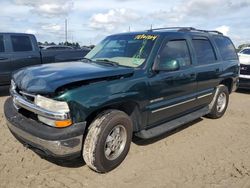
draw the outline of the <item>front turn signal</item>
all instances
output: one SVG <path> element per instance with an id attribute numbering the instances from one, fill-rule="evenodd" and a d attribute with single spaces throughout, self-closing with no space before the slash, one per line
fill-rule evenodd
<path id="1" fill-rule="evenodd" d="M 71 124 L 72 126 L 72 122 L 69 118 L 68 120 L 59 121 L 55 121 L 55 127 L 61 128 L 70 126 Z"/>

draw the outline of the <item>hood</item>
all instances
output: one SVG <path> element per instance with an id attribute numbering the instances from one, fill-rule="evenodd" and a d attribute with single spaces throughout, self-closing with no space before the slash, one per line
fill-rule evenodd
<path id="1" fill-rule="evenodd" d="M 34 66 L 22 69 L 17 72 L 13 75 L 13 79 L 17 87 L 21 90 L 29 93 L 50 94 L 55 92 L 57 88 L 75 82 L 90 80 L 97 79 L 106 78 L 114 76 L 120 76 L 128 74 L 133 73 L 133 69 L 124 67 L 116 66 L 118 67 L 91 63 L 86 63 L 78 61 L 79 62 L 73 62 L 59 63 L 49 64 Z"/>
<path id="2" fill-rule="evenodd" d="M 239 60 L 241 64 L 250 65 L 250 55 L 244 54 L 239 53 L 238 56 L 239 56 Z"/>

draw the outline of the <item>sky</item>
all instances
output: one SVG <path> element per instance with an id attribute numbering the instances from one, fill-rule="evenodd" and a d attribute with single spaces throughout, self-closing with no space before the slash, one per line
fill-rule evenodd
<path id="1" fill-rule="evenodd" d="M 82 45 L 96 44 L 108 35 L 118 33 L 132 31 L 137 31 L 146 30 L 153 26 L 153 28 L 163 27 L 182 26 L 194 27 L 199 29 L 218 30 L 231 38 L 236 46 L 245 43 L 250 43 L 250 20 L 249 16 L 250 8 L 250 0 L 177 0 L 173 1 L 165 0 L 99 0 L 0 0 L 0 5 L 1 9 L 0 14 L 0 32 L 22 32 L 35 34 L 38 40 L 42 42 L 61 42 L 65 41 L 65 18 L 68 22 L 68 42 L 78 42 Z"/>

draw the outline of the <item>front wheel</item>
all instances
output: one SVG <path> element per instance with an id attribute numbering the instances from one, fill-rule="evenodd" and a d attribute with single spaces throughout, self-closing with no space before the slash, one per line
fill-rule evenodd
<path id="1" fill-rule="evenodd" d="M 132 123 L 128 115 L 121 111 L 115 110 L 107 110 L 97 116 L 97 117 L 90 125 L 88 133 L 84 142 L 83 151 L 83 157 L 87 165 L 92 169 L 98 172 L 102 172 L 102 173 L 110 171 L 117 167 L 125 158 L 129 150 L 132 138 Z"/>
<path id="2" fill-rule="evenodd" d="M 213 119 L 217 119 L 223 116 L 227 108 L 229 100 L 229 92 L 227 87 L 223 85 L 219 85 L 221 86 L 218 86 L 218 91 L 215 97 L 215 101 L 212 107 L 211 112 L 206 116 Z"/>

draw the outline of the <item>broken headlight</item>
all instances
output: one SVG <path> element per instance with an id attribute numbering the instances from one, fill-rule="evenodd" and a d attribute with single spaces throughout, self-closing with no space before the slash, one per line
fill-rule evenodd
<path id="1" fill-rule="evenodd" d="M 43 109 L 50 111 L 50 112 L 70 114 L 68 113 L 70 112 L 67 102 L 53 100 L 39 95 L 37 95 L 35 99 L 35 104 Z M 45 117 L 38 115 L 38 120 L 48 125 L 55 127 L 66 127 L 71 125 L 72 123 L 71 119 L 70 118 L 62 120 L 56 120 Z"/>

